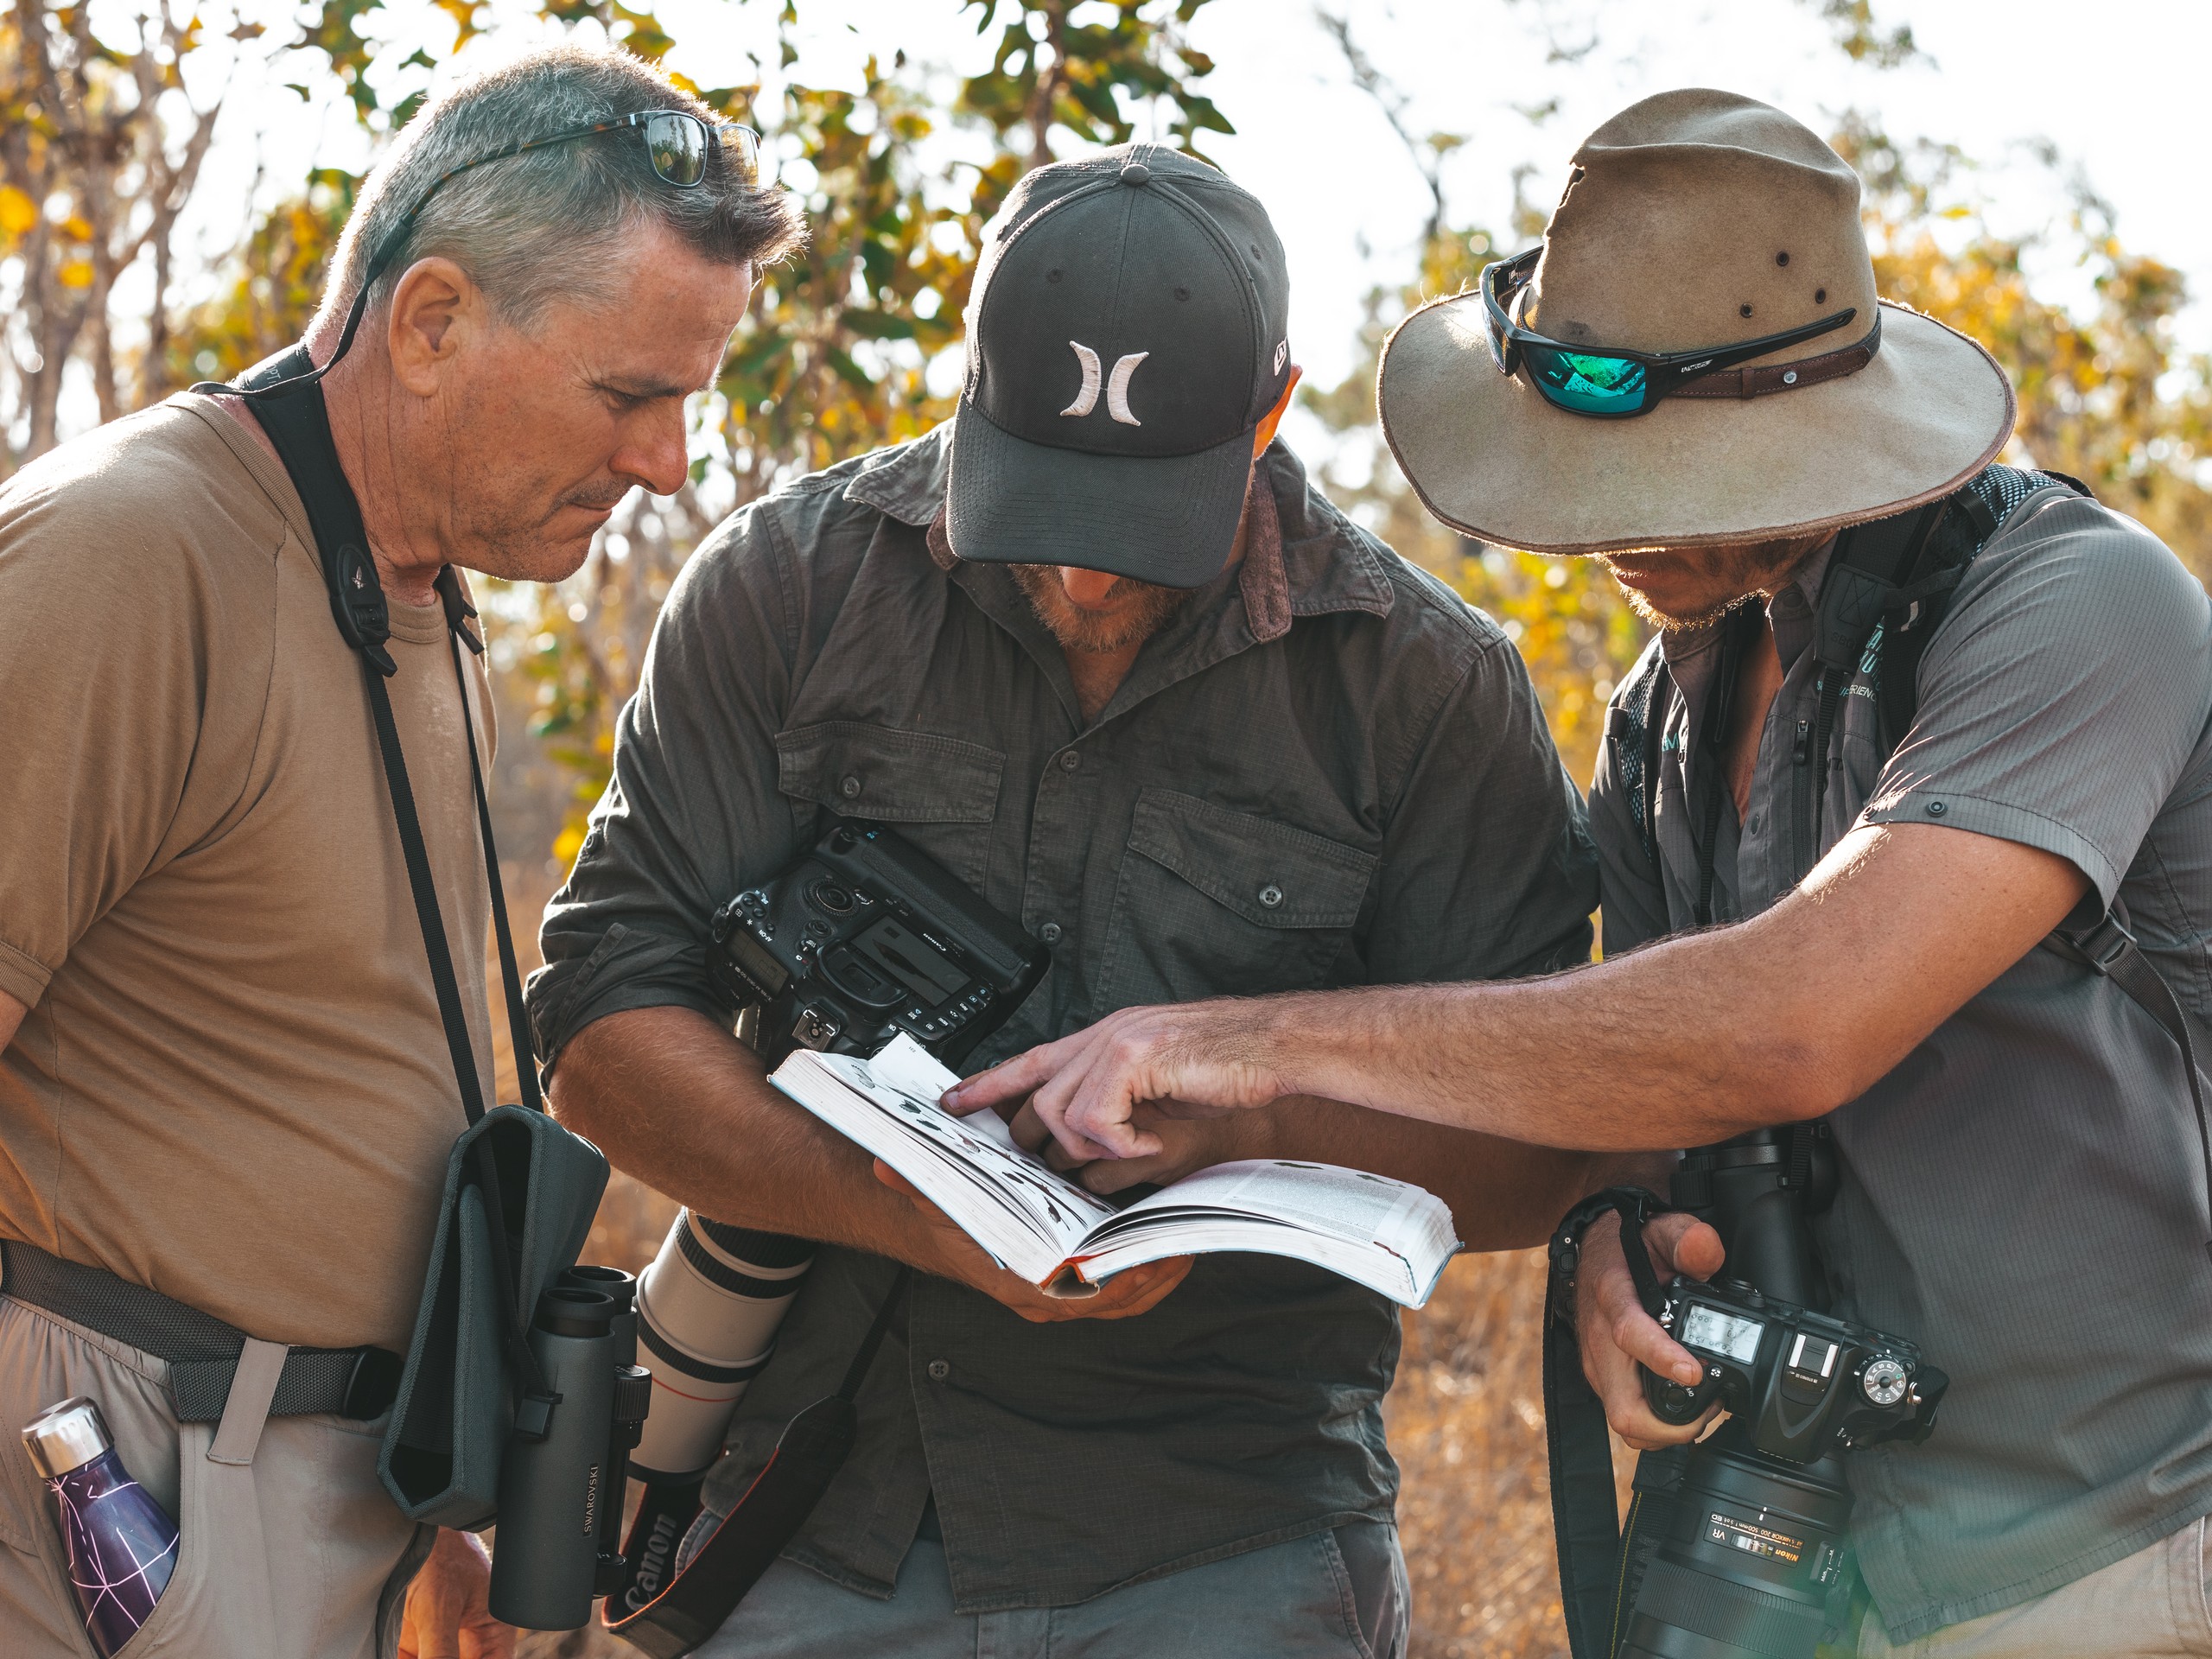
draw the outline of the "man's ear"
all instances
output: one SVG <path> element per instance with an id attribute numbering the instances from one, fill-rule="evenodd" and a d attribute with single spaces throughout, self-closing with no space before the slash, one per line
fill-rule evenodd
<path id="1" fill-rule="evenodd" d="M 411 264 L 395 286 L 388 312 L 387 342 L 395 378 L 404 388 L 419 397 L 433 397 L 470 337 L 485 327 L 486 301 L 480 289 L 461 267 L 450 259 L 434 256 Z"/>
<path id="2" fill-rule="evenodd" d="M 1302 368 L 1293 365 L 1284 391 L 1276 403 L 1262 418 L 1255 429 L 1253 453 L 1255 459 L 1266 449 L 1275 435 L 1280 423 L 1288 409 L 1293 396 L 1302 377 Z"/>

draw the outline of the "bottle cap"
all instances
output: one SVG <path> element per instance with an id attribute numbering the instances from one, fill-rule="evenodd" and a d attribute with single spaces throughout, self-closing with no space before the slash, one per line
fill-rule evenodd
<path id="1" fill-rule="evenodd" d="M 86 1396 L 74 1396 L 46 1408 L 24 1426 L 22 1435 L 34 1467 L 43 1479 L 57 1478 L 98 1459 L 112 1447 L 113 1441 L 95 1402 Z"/>

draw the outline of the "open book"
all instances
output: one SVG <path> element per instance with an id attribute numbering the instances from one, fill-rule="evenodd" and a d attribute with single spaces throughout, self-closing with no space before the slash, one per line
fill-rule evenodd
<path id="1" fill-rule="evenodd" d="M 1058 1295 L 1086 1296 L 1115 1272 L 1156 1259 L 1209 1251 L 1253 1251 L 1283 1255 L 1322 1266 L 1414 1308 L 1424 1304 L 1445 1264 L 1459 1248 L 1447 1206 L 1420 1187 L 1348 1168 L 1275 1159 L 1224 1163 L 1192 1174 L 1125 1208 L 1095 1196 L 1019 1148 L 995 1112 L 954 1118 L 936 1103 L 958 1078 L 903 1033 L 873 1058 L 798 1051 L 772 1077 L 775 1087 L 904 1176 L 1006 1268 Z"/>

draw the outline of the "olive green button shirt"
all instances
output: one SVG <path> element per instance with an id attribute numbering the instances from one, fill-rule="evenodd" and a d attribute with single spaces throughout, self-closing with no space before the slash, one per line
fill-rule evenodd
<path id="1" fill-rule="evenodd" d="M 1085 723 L 1063 657 L 1002 567 L 959 563 L 930 528 L 942 505 L 949 430 L 817 475 L 734 516 L 685 567 L 659 623 L 640 692 L 620 721 L 613 780 L 543 935 L 548 966 L 530 994 L 546 1052 L 606 1013 L 669 1003 L 726 1016 L 701 967 L 709 913 L 809 846 L 833 812 L 893 823 L 1052 949 L 1048 977 L 973 1061 L 980 1066 L 1132 1004 L 1355 983 L 1509 976 L 1585 957 L 1595 873 L 1580 798 L 1560 767 L 1522 664 L 1497 626 L 1338 515 L 1280 443 L 1262 461 L 1247 560 L 1192 597 L 1145 647 L 1107 709 Z M 887 1596 L 932 1490 L 962 1611 L 1071 1604 L 1133 1580 L 1390 1510 L 1396 1482 L 1377 1410 L 1399 1348 L 1395 1306 L 1325 1271 L 1269 1256 L 1207 1256 L 1161 1306 L 1133 1320 L 1032 1325 L 965 1286 L 923 1277 L 860 1396 L 860 1443 L 791 1553 L 842 1584 Z M 709 1501 L 731 1503 L 793 1412 L 834 1389 L 891 1274 L 884 1260 L 836 1249 L 819 1255 L 768 1367 L 747 1394 Z"/>

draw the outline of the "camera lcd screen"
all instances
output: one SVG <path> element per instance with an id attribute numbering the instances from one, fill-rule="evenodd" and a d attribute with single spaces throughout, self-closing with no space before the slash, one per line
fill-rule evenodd
<path id="1" fill-rule="evenodd" d="M 854 941 L 863 954 L 888 972 L 912 994 L 933 1007 L 968 985 L 968 976 L 943 955 L 896 920 L 887 916 Z"/>
<path id="2" fill-rule="evenodd" d="M 1757 1321 L 1735 1317 L 1704 1306 L 1694 1306 L 1688 1311 L 1682 1324 L 1681 1340 L 1685 1346 L 1717 1353 L 1746 1364 L 1755 1360 L 1764 1327 Z"/>

